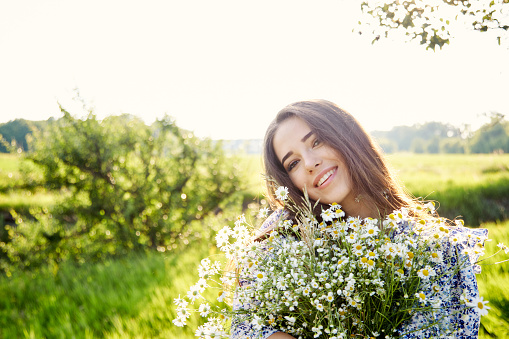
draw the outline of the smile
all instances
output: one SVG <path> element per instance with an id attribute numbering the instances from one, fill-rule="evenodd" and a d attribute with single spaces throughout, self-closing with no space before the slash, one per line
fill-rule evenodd
<path id="1" fill-rule="evenodd" d="M 324 174 L 320 179 L 316 185 L 316 187 L 320 187 L 328 178 L 336 172 L 337 168 L 333 168 Z"/>

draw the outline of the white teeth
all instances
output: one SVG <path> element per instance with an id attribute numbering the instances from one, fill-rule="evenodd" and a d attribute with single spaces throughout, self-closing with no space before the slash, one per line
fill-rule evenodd
<path id="1" fill-rule="evenodd" d="M 317 187 L 319 187 L 332 175 L 335 171 L 335 169 L 333 169 L 331 170 L 324 175 L 319 181 L 317 185 Z"/>

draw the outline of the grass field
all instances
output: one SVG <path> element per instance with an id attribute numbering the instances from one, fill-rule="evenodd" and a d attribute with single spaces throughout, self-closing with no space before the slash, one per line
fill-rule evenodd
<path id="1" fill-rule="evenodd" d="M 75 266 L 69 263 L 56 267 L 47 267 L 36 274 L 28 272 L 15 272 L 11 278 L 0 277 L 0 338 L 174 338 L 194 338 L 192 331 L 175 327 L 171 321 L 174 316 L 173 298 L 185 293 L 196 278 L 195 269 L 200 259 L 215 252 L 207 243 L 196 242 L 177 252 L 133 254 L 125 258 L 94 264 Z M 407 188 L 417 196 L 425 196 L 440 201 L 443 207 L 452 204 L 474 206 L 482 203 L 488 196 L 492 201 L 482 206 L 474 213 L 480 213 L 500 203 L 501 221 L 480 224 L 490 230 L 491 242 L 487 243 L 488 252 L 494 252 L 499 241 L 509 245 L 509 220 L 503 220 L 504 198 L 509 197 L 509 159 L 509 155 L 416 155 L 399 154 L 388 157 Z M 509 338 L 509 262 L 498 265 L 483 265 L 483 272 L 478 276 L 479 290 L 491 307 L 490 313 L 483 317 L 480 338 Z M 19 204 L 25 206 L 41 202 L 43 196 L 47 194 L 47 200 L 41 203 L 50 205 L 56 201 L 51 193 L 38 193 L 28 196 L 26 191 L 7 190 L 0 193 L 0 208 L 11 208 Z M 244 159 L 244 171 L 248 173 L 247 186 L 253 197 L 262 195 L 259 157 L 249 156 Z M 9 183 L 8 173 L 18 174 L 19 158 L 0 156 L 0 183 Z M 195 328 L 199 324 L 195 319 L 190 325 Z M 499 255 L 496 259 L 507 258 L 507 255 Z M 34 199 L 35 194 L 41 194 L 38 198 Z"/>
<path id="2" fill-rule="evenodd" d="M 199 326 L 196 317 L 190 323 L 190 328 L 181 329 L 173 325 L 171 320 L 176 316 L 172 300 L 180 294 L 185 294 L 187 290 L 197 279 L 196 267 L 200 259 L 212 253 L 208 244 L 193 244 L 183 252 L 164 253 L 134 254 L 124 259 L 108 261 L 101 264 L 77 266 L 66 264 L 56 270 L 48 268 L 37 275 L 19 272 L 10 279 L 0 278 L 0 311 L 0 337 L 5 338 L 177 338 L 193 338 L 194 334 L 190 329 Z M 483 271 L 478 277 L 480 291 L 484 298 L 490 300 L 491 311 L 488 315 L 482 318 L 482 328 L 480 338 L 506 338 L 509 331 L 509 262 L 498 265 L 483 265 Z M 487 246 L 489 252 L 493 252 L 498 242 L 509 243 L 508 222 L 500 224 L 486 224 L 493 239 Z"/>

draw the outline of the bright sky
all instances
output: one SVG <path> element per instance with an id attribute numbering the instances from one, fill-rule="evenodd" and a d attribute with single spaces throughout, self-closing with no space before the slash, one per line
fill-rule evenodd
<path id="1" fill-rule="evenodd" d="M 303 1 L 294 0 L 282 1 L 267 0 L 245 1 L 234 0 L 144 1 L 0 0 L 0 123 L 15 119 L 44 120 L 51 116 L 60 117 L 58 102 L 72 113 L 82 115 L 81 107 L 73 98 L 77 87 L 82 98 L 91 104 L 100 118 L 112 114 L 129 113 L 142 117 L 148 124 L 165 114 L 175 117 L 179 126 L 194 131 L 198 136 L 229 139 L 244 138 L 262 138 L 267 125 L 282 107 L 294 101 L 316 98 L 329 99 L 351 112 L 369 130 L 387 130 L 396 125 L 408 125 L 430 121 L 443 121 L 458 125 L 484 122 L 478 115 L 492 111 L 509 114 L 509 49 L 500 46 L 488 35 L 464 32 L 442 51 L 428 51 L 414 43 L 383 41 L 373 46 L 363 37 L 351 32 L 360 16 L 359 2 L 335 0 Z"/>

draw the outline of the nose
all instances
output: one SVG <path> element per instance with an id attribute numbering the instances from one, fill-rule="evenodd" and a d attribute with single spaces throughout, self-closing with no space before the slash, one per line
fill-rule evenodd
<path id="1" fill-rule="evenodd" d="M 320 158 L 312 155 L 309 155 L 303 159 L 305 163 L 305 167 L 308 172 L 311 173 L 318 167 L 320 166 L 321 162 L 322 162 Z"/>

